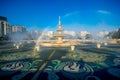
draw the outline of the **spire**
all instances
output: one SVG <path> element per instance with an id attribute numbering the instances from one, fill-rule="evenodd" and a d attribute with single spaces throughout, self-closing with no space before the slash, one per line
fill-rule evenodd
<path id="1" fill-rule="evenodd" d="M 62 26 L 60 19 L 60 15 L 59 17 L 59 22 L 58 27 L 61 28 L 61 24 Z"/>

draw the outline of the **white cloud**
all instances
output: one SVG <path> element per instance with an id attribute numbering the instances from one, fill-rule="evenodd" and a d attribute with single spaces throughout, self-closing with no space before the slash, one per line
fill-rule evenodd
<path id="1" fill-rule="evenodd" d="M 110 14 L 110 12 L 106 10 L 99 10 L 96 12 L 103 14 Z"/>
<path id="2" fill-rule="evenodd" d="M 67 17 L 75 15 L 77 15 L 81 12 L 77 11 L 72 11 L 74 12 L 67 13 L 62 17 Z"/>
<path id="3" fill-rule="evenodd" d="M 66 30 L 72 30 L 76 32 L 85 31 L 87 31 L 95 35 L 101 31 L 103 31 L 104 30 L 110 32 L 108 31 L 112 31 L 116 30 L 117 26 L 104 24 L 100 23 L 100 24 L 93 25 L 89 25 L 77 23 L 72 23 L 70 24 L 64 24 L 62 27 Z"/>

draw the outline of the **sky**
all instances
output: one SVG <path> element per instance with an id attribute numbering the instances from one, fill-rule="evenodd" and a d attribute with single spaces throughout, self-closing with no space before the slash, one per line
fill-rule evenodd
<path id="1" fill-rule="evenodd" d="M 4 16 L 8 18 L 8 22 L 12 25 L 17 25 L 26 26 L 27 30 L 31 30 L 36 29 L 43 30 L 47 28 L 50 30 L 56 29 L 57 28 L 58 20 L 58 16 L 61 16 L 61 20 L 63 28 L 64 28 L 67 30 L 79 31 L 83 30 L 91 32 L 106 30 L 107 31 L 112 31 L 117 29 L 120 28 L 120 0 L 0 0 L 0 16 Z"/>

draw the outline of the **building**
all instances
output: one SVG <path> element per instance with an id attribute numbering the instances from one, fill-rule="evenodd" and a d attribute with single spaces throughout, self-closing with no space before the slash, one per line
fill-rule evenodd
<path id="1" fill-rule="evenodd" d="M 18 26 L 14 25 L 13 27 L 12 25 L 12 33 L 17 32 L 26 32 L 26 28 L 23 26 Z"/>
<path id="2" fill-rule="evenodd" d="M 71 36 L 75 36 L 77 34 L 73 31 L 64 31 L 64 34 L 68 36 L 69 34 Z"/>
<path id="3" fill-rule="evenodd" d="M 81 39 L 86 39 L 87 35 L 90 34 L 89 32 L 85 31 L 80 31 L 79 34 L 78 34 Z"/>
<path id="4" fill-rule="evenodd" d="M 12 29 L 8 22 L 6 17 L 2 16 L 0 16 L 0 37 L 6 36 L 11 34 L 12 33 Z"/>

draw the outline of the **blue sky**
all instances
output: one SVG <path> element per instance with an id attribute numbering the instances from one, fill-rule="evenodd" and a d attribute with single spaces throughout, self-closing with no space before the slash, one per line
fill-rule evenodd
<path id="1" fill-rule="evenodd" d="M 26 26 L 28 30 L 31 29 L 37 29 L 44 30 L 46 27 L 50 29 L 53 29 L 57 27 L 58 20 L 58 16 L 61 16 L 61 20 L 64 28 L 68 30 L 73 30 L 78 31 L 85 30 L 93 32 L 94 31 L 102 30 L 106 30 L 111 31 L 116 29 L 120 27 L 120 0 L 0 0 L 0 14 L 1 16 L 5 16 L 7 17 L 10 24 L 13 25 L 21 25 Z"/>

